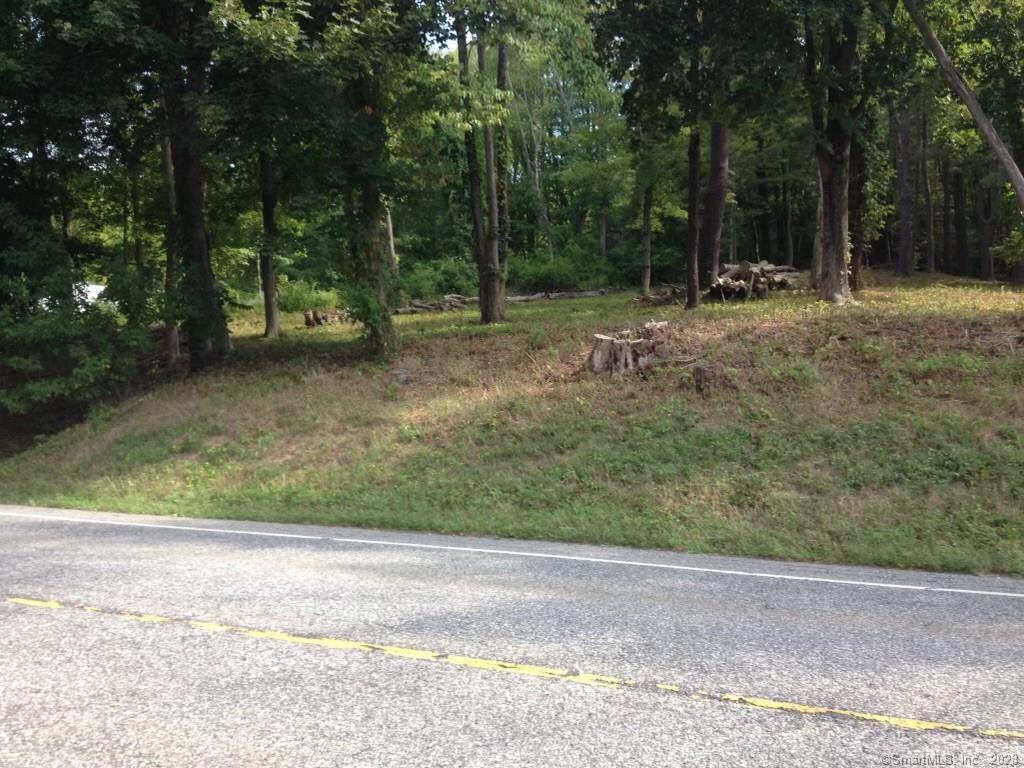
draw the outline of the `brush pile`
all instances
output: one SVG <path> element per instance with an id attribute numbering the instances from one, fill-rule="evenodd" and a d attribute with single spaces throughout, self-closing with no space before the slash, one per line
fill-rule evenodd
<path id="1" fill-rule="evenodd" d="M 465 309 L 469 306 L 478 304 L 478 297 L 470 297 L 458 294 L 449 294 L 434 302 L 428 302 L 420 300 L 413 300 L 409 302 L 408 306 L 397 309 L 395 313 L 401 315 L 456 311 Z M 505 302 L 518 304 L 539 301 L 600 297 L 606 295 L 606 290 L 595 290 L 593 291 L 578 291 L 544 292 L 533 294 L 507 297 Z"/>
<path id="2" fill-rule="evenodd" d="M 646 295 L 642 295 L 638 296 L 633 299 L 634 304 L 644 307 L 653 307 L 673 305 L 684 305 L 686 302 L 686 288 L 681 286 L 666 284 L 664 288 Z"/>
<path id="3" fill-rule="evenodd" d="M 315 309 L 307 309 L 303 313 L 306 328 L 308 328 L 352 322 L 347 312 L 343 310 L 340 311 L 336 310 L 326 311 Z"/>
<path id="4" fill-rule="evenodd" d="M 408 306 L 396 309 L 395 313 L 401 315 L 456 311 L 462 310 L 478 303 L 478 297 L 469 297 L 458 294 L 448 294 L 433 303 L 419 300 L 411 300 Z"/>
<path id="5" fill-rule="evenodd" d="M 745 261 L 736 265 L 723 265 L 719 275 L 709 288 L 708 297 L 713 299 L 730 300 L 765 299 L 771 290 L 788 290 L 798 287 L 799 272 L 795 267 L 774 265 L 766 261 L 755 264 Z"/>
<path id="6" fill-rule="evenodd" d="M 507 297 L 507 301 L 511 303 L 526 303 L 536 301 L 573 299 L 588 298 L 594 298 L 606 295 L 607 291 L 602 289 L 601 290 L 573 291 L 542 292 L 530 295 L 514 296 Z"/>

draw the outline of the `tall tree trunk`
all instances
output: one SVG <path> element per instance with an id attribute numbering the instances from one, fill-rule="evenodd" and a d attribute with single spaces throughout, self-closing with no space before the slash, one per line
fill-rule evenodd
<path id="1" fill-rule="evenodd" d="M 738 246 L 736 228 L 736 210 L 737 206 L 735 204 L 729 207 L 729 223 L 730 231 L 729 254 L 729 263 L 733 264 L 737 263 Z"/>
<path id="2" fill-rule="evenodd" d="M 911 117 L 909 108 L 903 108 L 898 116 L 899 194 L 900 235 L 897 274 L 910 278 L 913 269 L 914 257 L 914 222 L 915 212 L 912 169 Z"/>
<path id="3" fill-rule="evenodd" d="M 397 278 L 399 271 L 399 263 L 396 246 L 394 225 L 390 206 L 385 204 L 385 213 L 387 244 L 388 266 L 393 278 Z"/>
<path id="4" fill-rule="evenodd" d="M 922 180 L 924 192 L 926 213 L 927 243 L 925 269 L 930 273 L 935 273 L 936 267 L 935 203 L 929 164 L 929 154 L 928 149 L 931 143 L 930 126 L 926 109 L 922 111 L 922 141 L 921 158 Z"/>
<path id="5" fill-rule="evenodd" d="M 701 172 L 701 136 L 699 127 L 691 127 L 688 153 L 689 173 L 689 229 L 687 247 L 687 309 L 697 308 L 700 304 L 700 274 L 699 251 L 701 224 L 700 200 L 702 183 Z"/>
<path id="6" fill-rule="evenodd" d="M 652 257 L 652 225 L 653 197 L 654 189 L 653 184 L 649 183 L 644 186 L 642 206 L 642 225 L 643 229 L 642 238 L 643 261 L 641 294 L 645 296 L 650 295 L 651 289 Z"/>
<path id="7" fill-rule="evenodd" d="M 370 348 L 377 356 L 387 356 L 398 347 L 398 339 L 392 318 L 391 275 L 384 240 L 385 206 L 380 187 L 379 176 L 387 161 L 387 130 L 382 109 L 381 85 L 376 73 L 372 71 L 360 75 L 353 84 L 357 104 L 362 106 L 356 113 L 359 124 L 356 129 L 363 138 L 365 147 L 359 159 L 359 164 L 352 167 L 352 174 L 358 183 L 360 202 L 358 278 L 372 298 L 369 315 L 363 319 Z"/>
<path id="8" fill-rule="evenodd" d="M 131 261 L 135 276 L 135 293 L 131 301 L 132 308 L 127 314 L 134 315 L 134 322 L 140 322 L 145 318 L 147 299 L 147 283 L 141 223 L 141 159 L 133 156 L 126 165 L 129 176 L 129 214 L 130 222 L 129 233 Z"/>
<path id="9" fill-rule="evenodd" d="M 786 167 L 787 178 L 783 183 L 783 197 L 785 212 L 785 242 L 786 266 L 794 266 L 795 260 L 795 251 L 793 223 L 792 184 L 788 177 L 788 163 Z"/>
<path id="10" fill-rule="evenodd" d="M 822 246 L 821 273 L 819 283 L 819 295 L 822 300 L 838 304 L 845 304 L 850 298 L 850 288 L 847 264 L 849 233 L 849 176 L 850 142 L 848 133 L 832 152 L 819 150 L 819 166 L 822 178 Z"/>
<path id="11" fill-rule="evenodd" d="M 848 267 L 850 154 L 856 109 L 854 102 L 856 92 L 855 71 L 860 33 L 860 16 L 847 7 L 838 18 L 827 23 L 820 61 L 815 31 L 809 17 L 805 17 L 805 50 L 806 84 L 816 136 L 815 154 L 821 178 L 822 238 L 821 272 L 818 289 L 821 300 L 843 305 L 851 298 Z"/>
<path id="12" fill-rule="evenodd" d="M 486 323 L 491 315 L 489 303 L 490 295 L 489 291 L 486 234 L 481 176 L 477 144 L 476 128 L 470 127 L 464 132 L 464 140 L 467 165 L 467 181 L 470 213 L 472 225 L 472 242 L 474 259 L 477 267 L 479 284 L 479 302 L 482 322 Z M 460 83 L 467 93 L 470 86 L 470 59 L 465 18 L 460 14 L 455 17 L 458 56 L 460 65 Z M 468 112 L 470 108 L 468 92 L 463 108 Z"/>
<path id="13" fill-rule="evenodd" d="M 535 133 L 536 129 L 531 123 L 529 127 L 531 137 L 527 138 L 526 130 L 521 127 L 519 131 L 523 158 L 527 175 L 530 177 L 531 185 L 535 198 L 537 210 L 546 239 L 546 247 L 550 262 L 555 259 L 555 250 L 553 233 L 546 198 L 541 181 L 540 170 L 540 146 Z"/>
<path id="14" fill-rule="evenodd" d="M 131 177 L 130 189 L 132 257 L 140 293 L 145 294 L 145 270 L 141 220 L 141 196 L 140 189 L 141 163 L 137 160 L 129 165 Z"/>
<path id="15" fill-rule="evenodd" d="M 952 274 L 954 270 L 953 260 L 952 215 L 952 185 L 948 157 L 943 157 L 941 165 L 941 181 L 943 189 L 943 238 L 942 261 L 942 271 L 948 274 Z"/>
<path id="16" fill-rule="evenodd" d="M 506 294 L 507 264 L 511 226 L 509 204 L 509 137 L 506 117 L 495 126 L 495 162 L 498 229 L 499 303 L 503 320 Z M 503 41 L 499 43 L 497 55 L 497 89 L 507 94 L 511 90 L 507 44 Z"/>
<path id="17" fill-rule="evenodd" d="M 608 247 L 608 218 L 606 212 L 603 210 L 599 213 L 597 222 L 598 228 L 599 250 L 599 255 L 602 263 L 607 263 Z"/>
<path id="18" fill-rule="evenodd" d="M 978 234 L 978 246 L 980 265 L 980 277 L 987 282 L 995 279 L 995 268 L 992 250 L 995 238 L 996 210 L 992 188 L 981 180 L 976 191 L 976 219 Z"/>
<path id="19" fill-rule="evenodd" d="M 724 123 L 716 122 L 711 125 L 711 141 L 709 175 L 700 240 L 700 260 L 705 268 L 701 278 L 702 287 L 707 287 L 719 274 L 721 246 L 728 187 L 729 159 L 729 129 Z"/>
<path id="20" fill-rule="evenodd" d="M 180 355 L 180 342 L 178 325 L 177 300 L 178 261 L 180 244 L 178 234 L 177 209 L 172 152 L 170 139 L 165 136 L 162 141 L 162 166 L 167 206 L 166 210 L 165 239 L 166 260 L 163 305 L 163 317 L 165 328 L 165 360 L 168 367 L 176 364 Z"/>
<path id="21" fill-rule="evenodd" d="M 225 358 L 230 349 L 226 319 L 211 262 L 204 218 L 204 178 L 202 164 L 202 135 L 198 115 L 180 90 L 171 86 L 166 93 L 169 120 L 174 128 L 172 150 L 178 215 L 188 292 L 185 302 L 185 329 L 187 336 L 191 371 L 198 371 Z M 200 94 L 206 85 L 200 86 L 197 81 L 205 81 L 205 73 L 189 73 L 190 95 Z"/>
<path id="22" fill-rule="evenodd" d="M 1015 191 L 1019 207 L 1024 212 L 1024 177 L 1010 152 L 982 108 L 975 95 L 953 63 L 947 52 L 932 30 L 926 16 L 915 0 L 904 0 L 904 5 L 924 39 L 926 45 L 938 62 L 941 70 L 958 96 L 967 107 L 984 138 L 1008 177 Z"/>
<path id="23" fill-rule="evenodd" d="M 965 184 L 963 173 L 959 168 L 952 172 L 952 189 L 954 216 L 956 272 L 964 277 L 970 275 L 970 263 L 967 236 Z"/>
<path id="24" fill-rule="evenodd" d="M 263 229 L 263 238 L 259 254 L 259 273 L 264 302 L 265 328 L 264 338 L 277 338 L 280 334 L 280 324 L 276 293 L 277 293 L 275 258 L 280 238 L 280 234 L 276 218 L 278 199 L 276 180 L 269 151 L 261 148 L 258 155 Z"/>
<path id="25" fill-rule="evenodd" d="M 206 144 L 198 108 L 207 88 L 210 52 L 197 43 L 195 29 L 209 16 L 209 4 L 199 4 L 194 15 L 172 0 L 160 0 L 156 7 L 162 32 L 177 43 L 184 44 L 188 51 L 187 58 L 161 72 L 161 87 L 171 138 L 171 149 L 179 233 L 187 291 L 184 307 L 184 326 L 187 336 L 191 371 L 198 371 L 225 358 L 230 351 L 230 339 L 220 291 L 213 271 L 204 216 L 204 177 L 203 160 Z"/>
<path id="26" fill-rule="evenodd" d="M 810 285 L 816 290 L 820 288 L 822 270 L 824 235 L 824 184 L 819 167 L 818 172 L 819 190 L 816 214 L 816 221 L 810 275 Z"/>
<path id="27" fill-rule="evenodd" d="M 504 318 L 504 308 L 502 300 L 501 271 L 499 249 L 499 213 L 495 158 L 494 127 L 489 123 L 485 123 L 483 130 L 487 206 L 486 225 L 484 244 L 484 271 L 480 273 L 482 322 L 486 324 L 501 322 Z M 482 73 L 486 72 L 486 50 L 483 38 L 477 37 L 477 50 L 478 70 Z"/>
<path id="28" fill-rule="evenodd" d="M 849 213 L 852 247 L 850 275 L 851 290 L 855 292 L 863 289 L 863 273 L 868 247 L 865 223 L 865 211 L 867 172 L 867 163 L 862 142 L 855 135 L 851 147 L 850 172 Z"/>

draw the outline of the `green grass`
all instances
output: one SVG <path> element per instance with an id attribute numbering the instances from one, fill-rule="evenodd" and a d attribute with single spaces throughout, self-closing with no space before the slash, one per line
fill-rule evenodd
<path id="1" fill-rule="evenodd" d="M 773 297 L 770 302 L 706 307 L 696 312 L 639 308 L 628 295 L 513 306 L 508 324 L 481 328 L 470 313 L 400 317 L 404 351 L 390 363 L 367 362 L 353 328 L 303 329 L 300 316 L 287 316 L 285 339 L 264 342 L 255 315 L 236 320 L 237 353 L 231 364 L 203 376 L 165 382 L 146 394 L 95 410 L 86 422 L 0 463 L 0 499 L 13 502 L 177 515 L 354 525 L 607 543 L 783 558 L 984 572 L 1024 573 L 1024 293 L 961 281 L 918 278 L 911 281 L 880 280 L 855 306 L 837 310 L 803 295 Z M 608 383 L 581 372 L 592 333 L 652 319 L 670 320 L 679 363 L 663 366 L 650 378 Z M 714 390 L 705 398 L 693 391 L 691 360 L 713 371 Z"/>

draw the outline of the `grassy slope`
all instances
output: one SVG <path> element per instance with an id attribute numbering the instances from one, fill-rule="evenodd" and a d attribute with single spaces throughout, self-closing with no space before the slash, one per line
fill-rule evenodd
<path id="1" fill-rule="evenodd" d="M 1024 574 L 1024 293 L 918 279 L 907 284 L 883 280 L 854 307 L 837 311 L 805 296 L 775 297 L 771 302 L 684 311 L 639 309 L 628 296 L 512 307 L 510 324 L 482 329 L 469 314 L 401 317 L 405 350 L 392 364 L 361 363 L 353 329 L 301 330 L 299 317 L 286 318 L 287 339 L 260 341 L 256 317 L 237 323 L 238 354 L 230 366 L 195 379 L 174 381 L 109 409 L 18 456 L 0 462 L 0 499 L 39 504 L 182 515 L 344 524 L 598 542 L 789 558 Z M 694 392 L 686 362 L 664 367 L 651 379 L 611 383 L 580 374 L 591 333 L 653 318 L 672 320 L 680 358 L 704 360 L 716 371 L 716 391 L 703 399 Z"/>

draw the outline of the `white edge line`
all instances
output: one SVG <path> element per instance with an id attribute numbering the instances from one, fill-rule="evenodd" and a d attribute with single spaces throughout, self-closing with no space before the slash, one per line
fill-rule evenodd
<path id="1" fill-rule="evenodd" d="M 484 554 L 625 566 L 742 577 L 913 591 L 1018 598 L 1024 599 L 1024 593 L 1009 592 L 850 580 L 691 566 L 580 556 L 498 549 L 429 544 L 372 539 L 316 536 L 235 529 L 210 528 L 206 527 L 81 518 L 0 511 L 0 517 L 6 517 L 71 523 L 174 530 L 194 532 L 336 542 L 341 543 Z"/>

